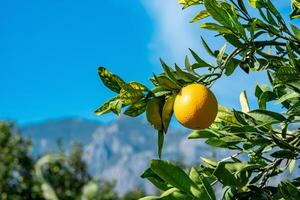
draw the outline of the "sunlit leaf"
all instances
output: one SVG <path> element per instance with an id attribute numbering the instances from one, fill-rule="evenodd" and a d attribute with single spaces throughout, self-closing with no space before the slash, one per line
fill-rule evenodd
<path id="1" fill-rule="evenodd" d="M 116 75 L 115 75 L 110 72 L 105 68 L 103 67 L 99 67 L 98 70 L 99 77 L 100 77 L 105 86 L 112 90 L 113 91 L 119 93 L 122 87 L 125 83 L 121 78 Z"/>

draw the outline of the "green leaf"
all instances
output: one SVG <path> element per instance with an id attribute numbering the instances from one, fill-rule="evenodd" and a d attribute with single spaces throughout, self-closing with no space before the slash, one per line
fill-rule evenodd
<path id="1" fill-rule="evenodd" d="M 214 56 L 212 57 L 216 57 L 216 55 L 214 53 L 203 38 L 202 36 L 201 39 L 202 44 L 209 55 Z"/>
<path id="2" fill-rule="evenodd" d="M 219 25 L 214 23 L 204 23 L 200 25 L 200 28 L 202 28 L 218 32 L 224 34 L 232 34 L 232 31 L 226 27 L 224 26 Z"/>
<path id="3" fill-rule="evenodd" d="M 178 84 L 167 77 L 162 75 L 157 77 L 156 76 L 157 83 L 158 81 L 159 86 L 172 90 L 177 90 L 181 88 Z"/>
<path id="4" fill-rule="evenodd" d="M 130 82 L 126 84 L 122 85 L 122 89 L 126 90 L 130 90 L 133 89 L 139 91 L 148 91 L 148 88 L 144 85 L 140 83 L 133 81 L 134 82 Z"/>
<path id="5" fill-rule="evenodd" d="M 125 83 L 121 78 L 116 75 L 115 75 L 110 72 L 105 68 L 103 67 L 99 67 L 98 69 L 98 73 L 101 80 L 102 80 L 103 84 L 111 90 L 115 92 L 119 93 L 122 88 L 122 87 Z"/>
<path id="6" fill-rule="evenodd" d="M 295 161 L 294 159 L 290 161 L 289 166 L 289 172 L 292 173 L 294 169 L 296 164 L 296 159 Z"/>
<path id="7" fill-rule="evenodd" d="M 300 94 L 295 92 L 290 92 L 292 93 L 288 93 L 280 97 L 277 101 L 279 103 L 280 103 L 290 100 L 298 98 L 300 98 Z"/>
<path id="8" fill-rule="evenodd" d="M 233 125 L 239 125 L 239 124 L 235 117 L 233 112 L 229 109 L 224 106 L 220 105 L 218 105 L 218 113 L 216 118 L 215 121 L 216 122 L 225 123 L 223 122 Z"/>
<path id="9" fill-rule="evenodd" d="M 226 163 L 224 162 L 220 162 L 217 167 L 213 173 L 224 186 L 239 186 L 239 184 L 235 177 L 234 176 L 226 167 Z"/>
<path id="10" fill-rule="evenodd" d="M 133 88 L 129 85 L 128 85 L 122 89 L 121 90 L 119 96 L 120 100 L 121 99 L 123 104 L 126 105 L 132 104 L 136 102 L 141 99 L 144 95 L 142 91 L 141 90 L 137 90 Z"/>
<path id="11" fill-rule="evenodd" d="M 220 50 L 217 56 L 217 62 L 218 66 L 222 66 L 222 62 L 223 58 L 226 48 L 227 45 L 226 42 Z"/>
<path id="12" fill-rule="evenodd" d="M 217 167 L 218 163 L 215 161 L 207 158 L 201 157 L 199 158 L 205 163 L 213 167 Z"/>
<path id="13" fill-rule="evenodd" d="M 238 4 L 239 6 L 242 10 L 243 11 L 247 14 L 248 14 L 246 7 L 244 3 L 244 0 L 238 0 Z"/>
<path id="14" fill-rule="evenodd" d="M 248 0 L 250 5 L 254 8 L 261 8 L 262 6 L 262 0 Z"/>
<path id="15" fill-rule="evenodd" d="M 95 111 L 96 116 L 97 115 L 101 115 L 107 113 L 111 111 L 111 102 L 112 102 L 118 99 L 120 97 L 116 96 L 118 97 L 115 97 L 111 99 L 106 102 Z"/>
<path id="16" fill-rule="evenodd" d="M 288 181 L 284 181 L 286 182 L 281 182 L 278 187 L 280 193 L 285 199 L 290 200 L 299 200 L 300 198 L 300 194 L 298 189 L 293 184 Z"/>
<path id="17" fill-rule="evenodd" d="M 249 111 L 247 114 L 242 112 L 236 111 L 234 109 L 234 116 L 239 123 L 243 125 L 250 126 L 248 125 L 252 126 L 256 125 L 256 122 L 254 118 L 248 115 Z"/>
<path id="18" fill-rule="evenodd" d="M 210 16 L 209 12 L 205 10 L 200 11 L 190 22 L 193 23 L 197 21 L 201 20 L 209 16 Z"/>
<path id="19" fill-rule="evenodd" d="M 293 8 L 291 15 L 290 13 L 290 17 L 293 19 L 298 18 L 300 18 L 300 8 L 299 4 L 300 6 L 299 0 L 291 0 L 292 4 L 292 10 Z"/>
<path id="20" fill-rule="evenodd" d="M 162 121 L 165 134 L 166 133 L 168 129 L 170 121 L 171 121 L 171 118 L 173 114 L 173 107 L 176 96 L 176 94 L 172 94 L 174 95 L 169 96 L 165 103 L 163 107 L 162 114 Z"/>
<path id="21" fill-rule="evenodd" d="M 291 24 L 291 27 L 297 39 L 300 40 L 300 29 L 295 26 L 296 25 Z"/>
<path id="22" fill-rule="evenodd" d="M 253 111 L 246 113 L 258 121 L 260 121 L 264 123 L 268 123 L 281 122 L 286 121 L 286 118 L 282 115 L 278 113 L 270 111 L 264 110 L 253 110 Z"/>
<path id="23" fill-rule="evenodd" d="M 136 117 L 145 112 L 147 103 L 148 102 L 144 99 L 142 99 L 137 102 L 133 104 L 125 110 L 124 114 L 132 117 Z"/>
<path id="24" fill-rule="evenodd" d="M 226 66 L 225 73 L 226 76 L 230 76 L 234 71 L 240 63 L 241 61 L 237 59 L 233 58 L 232 59 L 231 58 Z"/>
<path id="25" fill-rule="evenodd" d="M 236 195 L 237 197 L 237 192 L 235 188 L 235 187 L 226 186 L 223 188 L 222 195 L 222 200 L 231 200 L 235 198 Z"/>
<path id="26" fill-rule="evenodd" d="M 170 189 L 164 192 L 159 196 L 150 196 L 139 199 L 140 200 L 190 200 L 191 197 L 180 191 L 176 188 L 170 188 Z"/>
<path id="27" fill-rule="evenodd" d="M 150 99 L 147 103 L 146 110 L 146 115 L 148 122 L 157 130 L 161 130 L 162 132 L 163 128 L 161 114 L 162 114 L 163 102 L 161 98 L 152 98 L 154 99 Z"/>
<path id="28" fill-rule="evenodd" d="M 189 49 L 192 55 L 196 61 L 199 65 L 200 67 L 204 67 L 209 66 L 211 65 L 209 64 L 202 59 L 191 49 Z"/>
<path id="29" fill-rule="evenodd" d="M 195 74 L 195 73 L 191 66 L 188 56 L 185 56 L 185 68 L 189 73 L 194 74 Z"/>
<path id="30" fill-rule="evenodd" d="M 119 99 L 116 100 L 111 102 L 110 101 L 110 106 L 112 113 L 113 111 L 116 115 L 120 115 L 122 106 L 122 101 Z"/>
<path id="31" fill-rule="evenodd" d="M 260 110 L 261 109 L 265 110 L 266 108 L 267 101 L 268 102 L 276 99 L 276 94 L 274 92 L 270 91 L 266 90 L 268 91 L 263 91 L 259 97 L 258 100 Z"/>
<path id="32" fill-rule="evenodd" d="M 210 129 L 205 129 L 203 130 L 196 130 L 191 133 L 188 137 L 188 139 L 192 139 L 207 138 L 212 138 L 220 136 L 214 131 Z"/>
<path id="33" fill-rule="evenodd" d="M 160 130 L 158 130 L 158 138 L 157 142 L 158 150 L 158 156 L 160 160 L 161 158 L 162 152 L 164 141 L 164 132 Z"/>
<path id="34" fill-rule="evenodd" d="M 155 186 L 159 189 L 163 191 L 165 191 L 171 188 L 171 186 L 169 185 L 157 175 L 150 169 L 152 168 L 148 168 L 148 169 L 144 171 L 144 172 L 141 176 L 141 178 L 145 178 L 147 179 Z"/>
<path id="35" fill-rule="evenodd" d="M 227 41 L 234 46 L 240 49 L 244 48 L 244 44 L 240 41 L 238 37 L 237 37 L 233 34 L 224 34 L 224 37 L 226 40 Z"/>
<path id="36" fill-rule="evenodd" d="M 279 150 L 271 154 L 272 157 L 277 158 L 292 159 L 296 158 L 297 154 L 289 150 Z"/>
<path id="37" fill-rule="evenodd" d="M 232 146 L 221 139 L 213 138 L 209 138 L 209 139 L 204 142 L 209 145 L 214 147 L 227 148 L 230 146 Z"/>
<path id="38" fill-rule="evenodd" d="M 242 110 L 242 112 L 246 112 L 246 113 L 250 111 L 250 109 L 247 96 L 246 91 L 242 91 L 240 95 L 240 103 Z"/>
<path id="39" fill-rule="evenodd" d="M 186 194 L 191 194 L 195 193 L 194 190 L 198 190 L 197 186 L 188 176 L 182 169 L 169 162 L 160 160 L 152 160 L 151 163 L 151 168 L 155 174 L 156 174 L 165 181 L 182 191 L 188 193 Z"/>
<path id="40" fill-rule="evenodd" d="M 199 197 L 199 199 L 204 200 L 215 200 L 216 198 L 214 191 L 210 184 L 205 177 L 198 173 L 196 169 L 192 167 L 189 175 L 192 180 L 197 184 L 200 189 L 204 189 L 203 190 L 201 197 Z"/>
<path id="41" fill-rule="evenodd" d="M 202 4 L 203 2 L 203 0 L 179 0 L 177 1 L 181 4 L 183 4 L 183 9 L 187 8 L 188 7 L 193 5 Z"/>
<path id="42" fill-rule="evenodd" d="M 161 59 L 160 58 L 161 65 L 162 65 L 164 70 L 166 73 L 168 77 L 169 78 L 175 83 L 177 83 L 177 80 L 174 75 L 172 71 L 173 71 L 172 68 L 171 68 L 165 64 L 165 62 Z"/>
<path id="43" fill-rule="evenodd" d="M 194 82 L 198 80 L 199 79 L 195 76 L 189 73 L 185 72 L 182 70 L 175 64 L 176 73 L 180 78 L 186 82 Z"/>
<path id="44" fill-rule="evenodd" d="M 230 25 L 229 19 L 227 14 L 225 10 L 220 5 L 216 0 L 204 0 L 204 5 L 206 9 L 213 18 L 221 24 L 225 26 L 226 26 Z"/>

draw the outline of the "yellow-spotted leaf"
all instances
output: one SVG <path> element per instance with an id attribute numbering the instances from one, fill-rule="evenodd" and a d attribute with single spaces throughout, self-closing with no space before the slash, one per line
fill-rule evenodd
<path id="1" fill-rule="evenodd" d="M 132 104 L 134 103 L 141 99 L 144 95 L 142 91 L 141 90 L 137 90 L 133 88 L 132 87 L 127 85 L 126 89 L 121 89 L 119 96 L 125 106 L 126 105 Z"/>
<path id="2" fill-rule="evenodd" d="M 130 82 L 122 86 L 122 88 L 126 90 L 127 89 L 132 89 L 140 91 L 147 91 L 148 89 L 146 86 L 140 83 L 133 81 L 134 82 Z"/>
<path id="3" fill-rule="evenodd" d="M 183 9 L 184 9 L 190 6 L 203 3 L 203 0 L 179 0 L 177 1 L 181 4 L 183 4 Z"/>
<path id="4" fill-rule="evenodd" d="M 145 113 L 147 102 L 145 99 L 142 99 L 128 107 L 124 113 L 126 115 L 133 117 L 135 117 L 143 113 L 144 111 Z"/>
<path id="5" fill-rule="evenodd" d="M 106 102 L 95 111 L 96 116 L 97 115 L 101 115 L 107 113 L 111 111 L 111 105 L 110 103 L 118 99 L 118 96 L 115 97 L 111 99 Z"/>
<path id="6" fill-rule="evenodd" d="M 110 71 L 103 67 L 99 67 L 98 69 L 98 73 L 100 78 L 105 86 L 109 88 L 111 90 L 117 93 L 119 93 L 122 88 L 122 87 L 125 83 L 121 78 L 116 75 L 112 74 Z"/>
<path id="7" fill-rule="evenodd" d="M 120 115 L 122 107 L 122 103 L 121 99 L 117 99 L 115 100 L 111 102 L 110 101 L 110 105 L 111 111 L 117 115 Z"/>
<path id="8" fill-rule="evenodd" d="M 209 12 L 205 10 L 203 10 L 199 12 L 191 21 L 191 23 L 193 23 L 197 21 L 201 20 L 209 16 L 210 16 Z"/>

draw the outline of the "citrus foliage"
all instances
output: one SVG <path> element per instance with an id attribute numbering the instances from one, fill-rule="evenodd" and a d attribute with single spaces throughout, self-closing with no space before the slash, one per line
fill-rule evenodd
<path id="1" fill-rule="evenodd" d="M 222 199 L 245 199 L 274 200 L 278 199 L 293 200 L 300 199 L 300 178 L 282 181 L 274 186 L 270 186 L 270 181 L 278 175 L 288 171 L 293 172 L 299 158 L 300 148 L 300 131 L 299 126 L 300 116 L 300 29 L 294 23 L 287 24 L 284 19 L 271 0 L 250 0 L 246 3 L 242 0 L 178 0 L 184 8 L 200 4 L 199 8 L 203 9 L 190 21 L 198 22 L 205 18 L 209 18 L 208 22 L 200 23 L 200 28 L 210 30 L 226 42 L 220 50 L 213 50 L 202 37 L 203 46 L 207 53 L 214 58 L 215 62 L 211 63 L 204 60 L 191 49 L 192 63 L 187 55 L 184 67 L 175 66 L 171 67 L 162 61 L 163 72 L 150 78 L 154 86 L 151 90 L 143 87 L 143 90 L 128 87 L 130 83 L 120 85 L 120 91 L 117 96 L 104 105 L 106 112 L 112 111 L 119 114 L 122 107 L 128 106 L 124 113 L 130 116 L 135 117 L 146 111 L 148 120 L 158 132 L 158 154 L 161 155 L 163 138 L 168 128 L 171 114 L 162 112 L 164 106 L 171 107 L 168 99 L 177 94 L 181 88 L 192 83 L 200 83 L 209 87 L 224 75 L 229 76 L 234 73 L 236 68 L 241 68 L 246 74 L 258 71 L 267 73 L 270 84 L 256 85 L 255 92 L 257 99 L 257 108 L 250 108 L 245 90 L 240 94 L 240 101 L 242 110 L 232 110 L 220 105 L 217 118 L 210 128 L 193 131 L 189 137 L 191 139 L 203 139 L 207 145 L 234 151 L 233 155 L 218 161 L 203 157 L 200 165 L 192 168 L 188 174 L 179 167 L 167 161 L 159 160 L 152 160 L 150 167 L 142 176 L 162 191 L 161 195 L 141 198 L 145 200 L 164 199 L 168 200 L 189 199 L 216 200 L 215 189 L 215 183 L 221 184 L 223 188 Z M 298 0 L 292 0 L 291 19 L 300 18 L 300 5 Z M 268 104 L 275 101 L 277 106 L 284 111 L 280 113 L 268 109 Z M 258 16 L 251 16 L 249 9 L 257 10 Z M 199 68 L 206 69 L 206 73 L 198 73 Z M 96 113 L 102 114 L 103 105 Z M 120 102 L 121 106 L 115 107 L 116 102 Z M 100 73 L 101 79 L 107 84 Z M 150 104 L 152 109 L 146 109 Z M 158 102 L 153 106 L 153 101 Z M 114 79 L 115 75 L 109 75 Z"/>
<path id="2" fill-rule="evenodd" d="M 0 200 L 7 200 L 81 200 L 136 200 L 144 195 L 143 191 L 137 189 L 128 193 L 121 197 L 114 191 L 115 182 L 110 182 L 99 180 L 94 180 L 87 171 L 87 165 L 82 159 L 82 147 L 76 144 L 70 151 L 68 155 L 62 152 L 59 154 L 47 154 L 37 159 L 33 157 L 30 152 L 31 147 L 30 140 L 23 137 L 15 132 L 15 127 L 8 123 L 0 122 Z"/>

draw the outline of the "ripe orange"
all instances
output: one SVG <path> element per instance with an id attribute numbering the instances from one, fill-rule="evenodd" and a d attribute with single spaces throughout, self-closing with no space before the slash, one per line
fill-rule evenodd
<path id="1" fill-rule="evenodd" d="M 205 86 L 201 84 L 190 84 L 189 86 L 183 87 L 177 95 L 175 99 L 174 106 L 174 113 L 177 120 L 184 126 L 191 129 L 199 129 L 208 128 L 214 121 L 216 117 L 218 110 L 218 106 L 217 101 L 213 93 Z"/>

